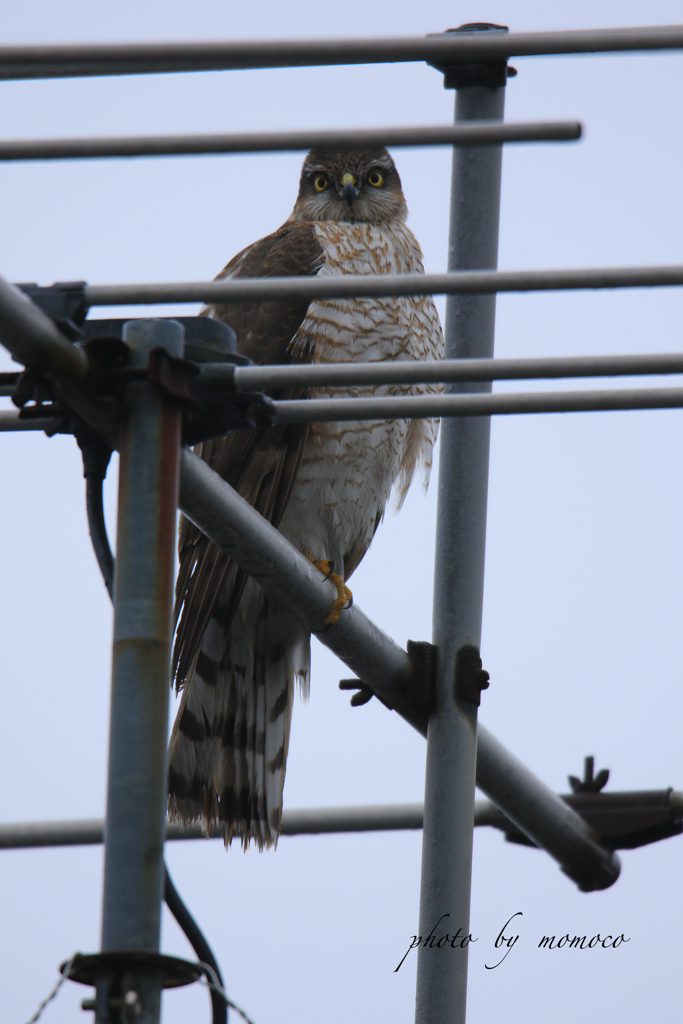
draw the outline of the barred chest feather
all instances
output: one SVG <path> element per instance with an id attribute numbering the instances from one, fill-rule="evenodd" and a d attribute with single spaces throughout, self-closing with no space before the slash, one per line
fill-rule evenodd
<path id="1" fill-rule="evenodd" d="M 313 559 L 332 558 L 347 579 L 369 546 L 393 489 L 397 507 L 401 504 L 416 471 L 422 468 L 426 486 L 431 466 L 432 449 L 438 429 L 438 421 L 400 420 L 377 422 L 320 423 L 311 427 L 304 456 L 280 529 L 289 540 Z M 314 362 L 438 359 L 443 357 L 443 334 L 434 304 L 430 296 L 366 298 L 313 301 L 292 345 L 310 345 Z M 325 251 L 325 263 L 318 277 L 342 274 L 423 273 L 421 249 L 411 231 L 401 222 L 391 226 L 360 223 L 315 223 L 315 232 Z M 311 398 L 347 397 L 401 393 L 418 395 L 438 391 L 439 385 L 415 385 L 409 388 L 379 387 L 319 389 L 311 392 Z"/>

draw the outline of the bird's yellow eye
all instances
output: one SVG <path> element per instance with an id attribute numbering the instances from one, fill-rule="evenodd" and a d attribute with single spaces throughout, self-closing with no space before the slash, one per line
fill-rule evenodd
<path id="1" fill-rule="evenodd" d="M 329 183 L 328 179 L 322 175 L 317 175 L 314 179 L 314 187 L 317 192 L 322 192 L 328 187 Z"/>
<path id="2" fill-rule="evenodd" d="M 380 187 L 383 183 L 384 179 L 382 174 L 378 170 L 374 170 L 369 174 L 367 179 L 369 184 L 374 187 Z"/>

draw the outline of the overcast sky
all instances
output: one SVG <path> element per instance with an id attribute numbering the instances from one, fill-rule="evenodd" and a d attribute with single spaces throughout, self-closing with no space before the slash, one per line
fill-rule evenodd
<path id="1" fill-rule="evenodd" d="M 481 720 L 551 787 L 562 793 L 589 753 L 611 771 L 610 790 L 683 788 L 680 752 L 683 573 L 680 411 L 504 417 L 493 423 L 482 656 L 493 681 L 482 702 Z M 276 853 L 224 851 L 218 841 L 170 844 L 169 869 L 213 946 L 232 996 L 258 1024 L 413 1020 L 415 953 L 393 973 L 417 928 L 421 837 L 418 832 L 282 839 Z M 79 454 L 72 438 L 6 433 L 0 441 L 1 643 L 0 821 L 102 817 L 104 807 L 112 611 L 88 545 Z M 579 143 L 509 146 L 504 153 L 500 267 L 525 268 L 681 263 L 681 93 L 683 54 L 515 58 L 519 74 L 508 86 L 506 117 L 516 120 L 579 118 L 586 128 Z M 475 833 L 468 1019 L 473 1022 L 678 1021 L 680 838 L 622 853 L 622 877 L 608 891 L 582 895 L 545 853 L 506 844 L 498 832 L 481 828 Z M 209 279 L 242 247 L 279 226 L 294 204 L 301 154 L 91 161 L 0 166 L 0 274 L 13 281 L 87 280 L 92 283 Z M 0 138 L 448 123 L 454 102 L 436 70 L 410 65 L 0 83 Z M 122 0 L 115 4 L 25 0 L 3 11 L 0 43 L 421 35 L 476 20 L 508 24 L 512 30 L 674 23 L 681 18 L 680 2 L 612 0 L 378 3 L 349 0 L 343 5 Z M 419 801 L 423 795 L 425 741 L 375 701 L 353 710 L 335 684 L 349 671 L 315 642 L 311 700 L 295 707 L 284 807 Z M 0 985 L 7 1024 L 28 1021 L 71 952 L 98 949 L 102 854 L 94 848 L 0 853 Z M 501 357 L 680 350 L 681 290 L 503 296 L 498 301 L 496 351 Z M 397 641 L 430 639 L 436 486 L 425 497 L 417 485 L 399 516 L 389 515 L 352 584 L 356 602 Z M 450 156 L 444 148 L 394 151 L 428 272 L 445 270 Z M 542 935 L 624 933 L 631 941 L 616 950 L 538 950 Z M 208 995 L 197 986 L 164 997 L 165 1024 L 209 1020 Z M 82 1019 L 77 1004 L 90 991 L 70 983 L 44 1014 L 54 1024 Z M 500 927 L 517 911 L 519 941 L 499 969 L 486 971 Z M 163 951 L 193 957 L 175 923 L 164 918 Z M 93 311 L 94 316 L 193 313 L 195 306 Z M 115 534 L 116 465 L 106 486 L 109 522 Z"/>

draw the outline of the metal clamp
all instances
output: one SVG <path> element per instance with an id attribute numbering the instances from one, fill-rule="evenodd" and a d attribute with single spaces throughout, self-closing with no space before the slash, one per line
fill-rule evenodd
<path id="1" fill-rule="evenodd" d="M 407 652 L 413 664 L 413 672 L 405 690 L 406 701 L 410 707 L 423 712 L 428 716 L 434 710 L 436 690 L 436 670 L 437 648 L 429 642 L 408 640 L 407 645 Z"/>
<path id="2" fill-rule="evenodd" d="M 82 1010 L 99 1012 L 98 1019 L 104 1012 L 108 1020 L 122 1024 L 133 1021 L 139 1016 L 141 1009 L 139 996 L 136 988 L 141 972 L 147 973 L 151 970 L 161 976 L 161 989 L 169 989 L 189 985 L 199 980 L 204 972 L 199 964 L 147 950 L 123 950 L 88 954 L 78 954 L 60 966 L 60 972 L 72 981 L 98 989 L 96 998 L 84 999 L 81 1003 Z"/>
<path id="3" fill-rule="evenodd" d="M 405 684 L 404 695 L 406 703 L 411 709 L 424 713 L 427 717 L 433 710 L 435 703 L 435 683 L 437 648 L 429 642 L 408 640 L 407 645 L 407 652 L 412 662 L 413 669 L 409 682 Z M 369 686 L 359 678 L 339 680 L 339 689 L 343 691 L 356 691 L 349 702 L 353 708 L 365 705 L 375 696 L 387 707 L 392 708 L 389 704 L 375 693 Z"/>
<path id="4" fill-rule="evenodd" d="M 338 686 L 341 691 L 356 691 L 350 699 L 350 705 L 353 707 L 359 707 L 364 705 L 370 701 L 374 695 L 373 690 L 360 680 L 356 678 L 344 679 L 340 680 Z"/>
<path id="5" fill-rule="evenodd" d="M 460 697 L 474 702 L 478 707 L 481 703 L 481 692 L 489 687 L 490 674 L 482 666 L 482 661 L 478 650 L 474 647 L 465 646 L 458 653 L 456 672 L 456 689 Z"/>
<path id="6" fill-rule="evenodd" d="M 444 89 L 459 89 L 474 86 L 484 86 L 492 89 L 505 87 L 508 78 L 517 76 L 516 69 L 507 66 L 507 58 L 500 60 L 487 60 L 447 63 L 431 61 L 426 62 L 444 74 Z M 486 23 L 468 23 L 453 29 L 447 30 L 441 37 L 458 33 L 469 34 L 495 31 L 494 32 L 508 33 L 508 26 Z"/>

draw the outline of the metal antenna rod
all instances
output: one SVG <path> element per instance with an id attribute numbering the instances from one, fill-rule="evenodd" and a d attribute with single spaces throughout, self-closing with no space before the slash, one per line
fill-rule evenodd
<path id="1" fill-rule="evenodd" d="M 121 436 L 114 627 L 102 933 L 102 953 L 129 951 L 159 952 L 166 800 L 166 759 L 176 506 L 178 490 L 181 413 L 151 384 L 144 381 L 129 384 L 127 417 Z M 173 355 L 183 355 L 183 327 L 175 321 L 138 320 L 125 325 L 124 339 L 132 351 L 132 365 L 146 365 L 150 349 L 162 347 Z M 161 972 L 157 965 L 140 963 L 123 977 L 120 999 L 133 992 L 139 1009 L 135 1024 L 159 1024 Z M 104 971 L 97 985 L 97 1024 L 109 1022 L 112 978 Z"/>
<path id="2" fill-rule="evenodd" d="M 428 725 L 419 927 L 423 940 L 418 950 L 415 1024 L 432 1024 L 436 1021 L 465 1024 L 477 734 L 477 703 L 457 693 L 458 660 L 464 647 L 480 648 L 482 611 L 490 428 L 490 418 L 451 418 L 441 423 L 432 640 L 437 649 L 436 706 Z M 454 149 L 452 173 L 448 271 L 497 268 L 502 147 Z M 493 354 L 495 306 L 494 295 L 460 295 L 447 298 L 445 329 L 445 358 L 490 358 Z M 445 86 L 457 89 L 455 122 L 503 120 L 506 61 L 491 65 L 463 65 L 445 68 Z M 444 391 L 490 392 L 491 383 L 457 383 Z M 492 34 L 500 26 L 475 26 Z M 439 948 L 435 945 L 447 933 L 452 938 Z"/>

